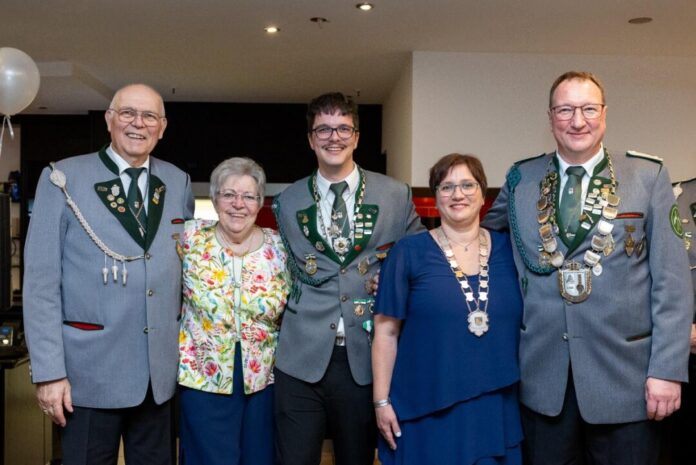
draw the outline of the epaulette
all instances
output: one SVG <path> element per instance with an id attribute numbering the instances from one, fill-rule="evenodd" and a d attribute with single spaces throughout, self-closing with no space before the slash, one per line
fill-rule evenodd
<path id="1" fill-rule="evenodd" d="M 648 154 L 636 151 L 630 150 L 626 152 L 627 156 L 636 158 L 640 158 L 652 161 L 661 164 L 664 162 L 663 158 Z"/>
<path id="2" fill-rule="evenodd" d="M 536 156 L 530 157 L 526 159 L 520 160 L 514 163 L 514 165 L 519 165 L 529 161 L 537 159 L 546 155 L 546 153 L 542 153 L 542 154 Z"/>

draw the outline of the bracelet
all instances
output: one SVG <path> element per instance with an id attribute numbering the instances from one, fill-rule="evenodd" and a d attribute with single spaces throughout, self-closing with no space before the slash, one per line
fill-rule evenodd
<path id="1" fill-rule="evenodd" d="M 385 399 L 373 401 L 373 404 L 374 408 L 380 408 L 385 407 L 392 404 L 389 398 L 386 399 Z"/>

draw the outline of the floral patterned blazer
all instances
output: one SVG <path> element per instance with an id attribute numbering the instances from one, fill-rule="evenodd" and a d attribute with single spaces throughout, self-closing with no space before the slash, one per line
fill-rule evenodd
<path id="1" fill-rule="evenodd" d="M 273 369 L 281 316 L 285 306 L 289 289 L 289 281 L 286 266 L 286 252 L 276 231 L 264 228 L 264 244 L 243 257 L 239 307 L 235 309 L 233 254 L 221 245 L 215 237 L 216 221 L 202 220 L 186 221 L 183 240 L 183 297 L 181 325 L 179 339 L 179 359 L 178 382 L 183 386 L 208 392 L 232 394 L 236 342 L 240 341 L 244 391 L 248 394 L 262 390 L 273 381 Z"/>

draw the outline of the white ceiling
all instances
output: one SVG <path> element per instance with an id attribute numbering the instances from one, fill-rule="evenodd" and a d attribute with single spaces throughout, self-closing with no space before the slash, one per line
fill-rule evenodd
<path id="1" fill-rule="evenodd" d="M 383 103 L 412 51 L 454 51 L 467 52 L 682 56 L 696 59 L 696 0 L 374 0 L 375 10 L 366 14 L 355 8 L 356 0 L 4 0 L 0 1 L 0 45 L 22 49 L 38 63 L 43 77 L 38 97 L 24 113 L 77 113 L 105 107 L 112 92 L 128 82 L 146 82 L 156 87 L 170 101 L 283 102 L 305 102 L 324 91 L 339 90 L 356 97 L 359 103 Z M 628 25 L 628 19 L 639 16 L 653 16 L 654 22 L 640 26 Z M 276 36 L 265 35 L 263 28 L 271 23 L 282 28 Z M 330 21 L 320 26 L 308 20 L 319 15 Z"/>

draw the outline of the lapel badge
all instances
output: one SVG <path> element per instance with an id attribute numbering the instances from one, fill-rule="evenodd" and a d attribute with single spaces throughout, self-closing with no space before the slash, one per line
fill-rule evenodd
<path id="1" fill-rule="evenodd" d="M 647 241 L 645 236 L 643 236 L 641 240 L 637 243 L 636 248 L 636 252 L 637 258 L 641 256 L 645 248 L 646 244 Z"/>
<path id="2" fill-rule="evenodd" d="M 321 241 L 317 241 L 315 244 L 315 248 L 320 252 L 324 252 L 325 251 L 325 247 L 323 243 Z"/>
<path id="3" fill-rule="evenodd" d="M 125 200 L 121 197 L 118 197 L 116 200 L 117 204 L 124 204 Z"/>
<path id="4" fill-rule="evenodd" d="M 303 228 L 303 232 L 306 237 L 309 237 L 309 232 L 310 234 L 308 227 L 309 226 L 304 225 Z"/>
<path id="5" fill-rule="evenodd" d="M 104 186 L 97 186 L 97 191 L 102 192 L 108 192 L 108 188 L 107 188 Z"/>
<path id="6" fill-rule="evenodd" d="M 154 190 L 156 191 L 153 193 L 152 203 L 156 205 L 158 205 L 160 200 L 160 194 L 158 190 Z"/>
<path id="7" fill-rule="evenodd" d="M 684 233 L 684 237 L 685 247 L 687 251 L 690 250 L 692 243 L 692 239 L 693 235 L 692 232 L 688 231 Z"/>
<path id="8" fill-rule="evenodd" d="M 111 193 L 114 197 L 118 197 L 120 194 L 120 187 L 116 184 L 115 184 L 111 186 Z"/>
<path id="9" fill-rule="evenodd" d="M 180 235 L 179 233 L 175 233 L 171 235 L 171 238 L 175 241 L 175 245 L 177 254 L 182 262 L 184 258 L 184 252 L 183 247 L 180 241 Z"/>
<path id="10" fill-rule="evenodd" d="M 111 208 L 115 208 L 119 205 L 115 202 L 111 202 L 110 205 Z"/>
<path id="11" fill-rule="evenodd" d="M 108 194 L 107 196 L 107 200 L 111 202 L 112 202 L 117 198 L 111 194 Z"/>
<path id="12" fill-rule="evenodd" d="M 362 317 L 364 314 L 365 309 L 362 303 L 357 303 L 354 308 L 354 312 L 355 316 L 360 317 Z"/>
<path id="13" fill-rule="evenodd" d="M 366 257 L 359 262 L 357 268 L 359 273 L 362 275 L 366 274 L 369 268 L 369 259 L 370 258 Z"/>
<path id="14" fill-rule="evenodd" d="M 117 209 L 118 212 L 121 213 L 125 213 L 126 210 L 125 207 L 121 206 L 120 205 Z"/>
<path id="15" fill-rule="evenodd" d="M 313 275 L 317 272 L 318 268 L 317 265 L 316 256 L 313 254 L 306 254 L 305 257 L 305 270 L 308 275 Z"/>
<path id="16" fill-rule="evenodd" d="M 625 225 L 626 238 L 624 242 L 624 248 L 627 256 L 631 257 L 635 250 L 636 244 L 631 234 L 635 231 L 635 226 L 631 225 Z"/>

